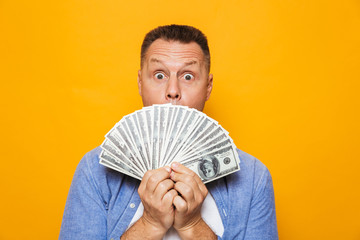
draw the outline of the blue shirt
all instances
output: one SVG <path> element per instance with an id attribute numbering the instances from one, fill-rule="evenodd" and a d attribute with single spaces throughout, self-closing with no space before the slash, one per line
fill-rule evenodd
<path id="1" fill-rule="evenodd" d="M 92 240 L 113 239 L 119 240 L 121 235 L 125 232 L 141 201 L 137 192 L 140 181 L 103 166 L 99 164 L 99 155 L 102 150 L 98 147 L 86 154 L 80 162 L 75 172 L 66 203 L 59 239 L 63 240 L 70 239 Z M 240 160 L 240 171 L 206 184 L 216 203 L 225 229 L 223 236 L 218 236 L 218 239 L 270 240 L 278 238 L 272 178 L 267 168 L 259 160 L 238 149 Z"/>

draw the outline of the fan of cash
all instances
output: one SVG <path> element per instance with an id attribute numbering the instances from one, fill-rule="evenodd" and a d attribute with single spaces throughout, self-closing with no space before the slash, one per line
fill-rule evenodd
<path id="1" fill-rule="evenodd" d="M 125 116 L 105 135 L 105 139 L 101 146 L 102 150 L 99 163 L 127 175 L 141 180 L 146 171 L 159 168 L 170 164 L 175 161 L 180 163 L 198 174 L 202 181 L 206 183 L 234 172 L 240 170 L 239 164 L 240 160 L 237 153 L 236 148 L 227 131 L 223 128 L 217 122 L 198 110 L 184 106 L 166 104 L 146 107 Z"/>

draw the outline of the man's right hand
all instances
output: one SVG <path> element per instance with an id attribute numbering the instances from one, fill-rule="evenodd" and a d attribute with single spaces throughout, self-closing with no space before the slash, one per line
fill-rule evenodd
<path id="1" fill-rule="evenodd" d="M 157 234 L 161 235 L 161 239 L 165 235 L 168 229 L 173 225 L 174 219 L 174 213 L 173 200 L 178 194 L 176 190 L 174 190 L 174 182 L 170 179 L 170 175 L 171 171 L 170 167 L 166 166 L 155 170 L 151 170 L 146 172 L 144 176 L 138 189 L 139 195 L 144 206 L 144 210 L 143 215 L 140 219 L 143 223 L 145 227 Z"/>

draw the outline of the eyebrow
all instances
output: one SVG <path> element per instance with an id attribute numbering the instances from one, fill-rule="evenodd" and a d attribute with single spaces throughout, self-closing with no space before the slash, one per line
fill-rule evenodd
<path id="1" fill-rule="evenodd" d="M 150 62 L 162 63 L 159 59 L 153 58 L 152 59 L 151 57 Z"/>
<path id="2" fill-rule="evenodd" d="M 191 61 L 187 62 L 186 61 L 185 66 L 187 66 L 197 64 L 198 62 L 194 60 Z"/>
<path id="3" fill-rule="evenodd" d="M 194 65 L 198 63 L 196 60 L 192 60 L 188 62 L 186 62 L 185 61 L 184 66 Z M 160 60 L 155 58 L 151 58 L 150 61 L 151 62 L 153 62 L 162 64 L 164 63 Z"/>

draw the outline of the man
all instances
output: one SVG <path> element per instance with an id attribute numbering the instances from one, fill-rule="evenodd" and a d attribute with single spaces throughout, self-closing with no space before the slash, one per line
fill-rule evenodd
<path id="1" fill-rule="evenodd" d="M 149 171 L 144 176 L 141 182 L 98 164 L 101 149 L 97 148 L 84 156 L 77 168 L 69 193 L 59 239 L 256 239 L 277 239 L 277 232 L 272 181 L 270 174 L 263 164 L 248 154 L 238 150 L 241 170 L 205 185 L 196 174 L 179 163 Z M 153 104 L 170 103 L 184 105 L 201 110 L 211 94 L 213 79 L 210 69 L 210 55 L 206 37 L 198 30 L 190 26 L 170 25 L 156 28 L 147 34 L 143 42 L 141 52 L 141 69 L 138 73 L 138 87 L 145 107 Z"/>

